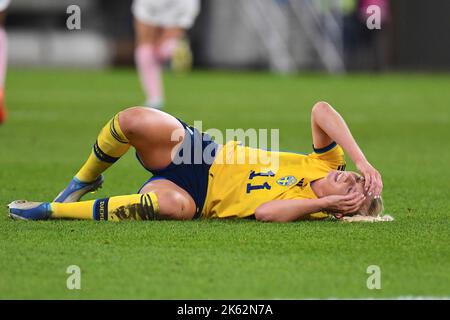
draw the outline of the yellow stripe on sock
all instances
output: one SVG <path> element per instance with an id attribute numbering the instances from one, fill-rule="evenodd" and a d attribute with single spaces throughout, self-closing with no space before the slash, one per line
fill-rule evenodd
<path id="1" fill-rule="evenodd" d="M 129 143 L 129 141 L 122 131 L 120 127 L 119 120 L 119 114 L 116 114 L 110 122 L 110 132 L 113 137 L 118 141 L 122 143 L 127 144 Z"/>

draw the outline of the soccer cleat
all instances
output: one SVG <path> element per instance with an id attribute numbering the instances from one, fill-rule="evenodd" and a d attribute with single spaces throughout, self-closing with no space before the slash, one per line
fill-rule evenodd
<path id="1" fill-rule="evenodd" d="M 8 205 L 9 211 L 9 215 L 12 219 L 21 220 L 46 220 L 50 218 L 51 214 L 51 208 L 50 203 L 46 202 L 32 202 L 24 200 L 17 200 L 12 202 Z"/>
<path id="2" fill-rule="evenodd" d="M 58 195 L 53 201 L 54 202 L 65 203 L 76 202 L 80 200 L 82 196 L 89 192 L 92 192 L 100 188 L 104 180 L 103 175 L 100 175 L 95 181 L 88 183 L 82 182 L 74 177 L 66 188 L 61 192 Z"/>

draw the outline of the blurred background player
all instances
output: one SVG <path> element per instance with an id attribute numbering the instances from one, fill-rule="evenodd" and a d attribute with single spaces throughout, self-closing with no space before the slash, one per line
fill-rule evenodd
<path id="1" fill-rule="evenodd" d="M 7 40 L 6 33 L 4 27 L 5 20 L 6 16 L 6 10 L 9 5 L 10 0 L 0 0 L 0 124 L 6 121 L 6 109 L 4 103 L 4 86 L 7 67 Z"/>
<path id="2" fill-rule="evenodd" d="M 199 12 L 200 5 L 198 0 L 134 0 L 132 6 L 132 11 L 134 18 L 135 33 L 136 37 L 135 60 L 142 86 L 146 95 L 146 106 L 159 109 L 163 108 L 164 104 L 164 93 L 162 77 L 162 70 L 164 63 L 173 58 L 190 62 L 190 52 L 186 43 L 181 41 L 185 35 L 187 29 L 191 27 Z M 180 65 L 179 60 L 176 64 Z"/>

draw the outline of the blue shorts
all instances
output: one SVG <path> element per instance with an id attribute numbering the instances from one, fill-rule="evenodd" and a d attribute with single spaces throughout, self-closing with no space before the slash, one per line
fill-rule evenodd
<path id="1" fill-rule="evenodd" d="M 174 183 L 190 194 L 196 205 L 196 212 L 194 219 L 199 218 L 204 204 L 207 192 L 208 184 L 209 169 L 217 153 L 218 146 L 208 134 L 202 132 L 178 119 L 185 129 L 185 135 L 184 139 L 171 163 L 165 169 L 155 170 L 150 168 L 146 168 L 136 152 L 136 155 L 142 166 L 153 174 L 151 178 L 145 182 L 141 189 L 149 182 L 154 180 L 165 179 Z"/>

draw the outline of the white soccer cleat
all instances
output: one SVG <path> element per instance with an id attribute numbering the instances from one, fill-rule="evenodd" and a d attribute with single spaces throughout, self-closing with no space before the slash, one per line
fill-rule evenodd
<path id="1" fill-rule="evenodd" d="M 9 211 L 9 215 L 12 219 L 19 220 L 46 220 L 50 218 L 51 214 L 51 210 L 50 203 L 46 202 L 34 202 L 23 200 L 18 200 L 11 202 L 8 206 Z"/>

